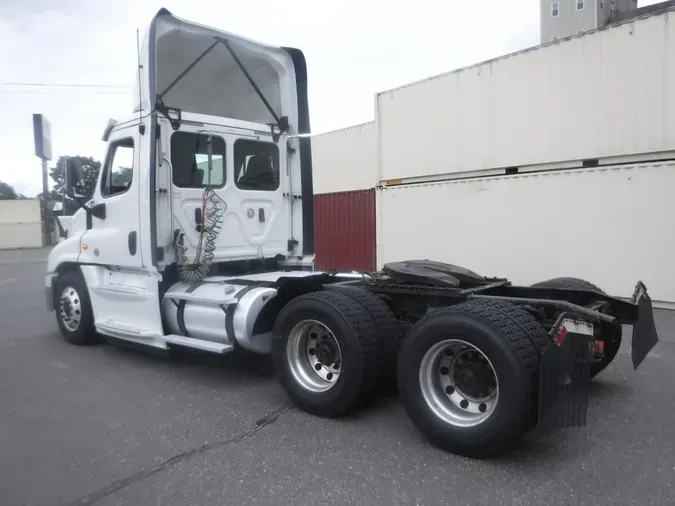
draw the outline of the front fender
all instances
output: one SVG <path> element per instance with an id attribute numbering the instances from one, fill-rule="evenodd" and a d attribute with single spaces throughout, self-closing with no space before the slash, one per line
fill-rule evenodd
<path id="1" fill-rule="evenodd" d="M 57 273 L 59 269 L 59 266 L 69 263 L 78 263 L 78 261 L 81 249 L 81 241 L 82 233 L 80 232 L 58 243 L 51 251 L 48 257 L 47 266 L 47 275 L 51 275 Z"/>
<path id="2" fill-rule="evenodd" d="M 45 277 L 45 300 L 47 311 L 54 311 L 54 286 L 59 274 L 66 266 L 77 265 L 80 251 L 80 241 L 82 233 L 81 232 L 75 236 L 70 237 L 57 244 L 51 251 L 48 257 L 47 264 L 47 271 Z"/>

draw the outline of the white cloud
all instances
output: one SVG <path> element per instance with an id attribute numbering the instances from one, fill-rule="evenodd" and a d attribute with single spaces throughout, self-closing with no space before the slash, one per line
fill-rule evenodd
<path id="1" fill-rule="evenodd" d="M 302 48 L 308 63 L 311 120 L 315 133 L 369 120 L 373 117 L 373 93 L 538 43 L 539 1 L 476 0 L 463 2 L 385 0 L 325 2 L 305 0 L 261 0 L 238 3 L 209 0 L 191 1 L 120 0 L 116 1 L 63 0 L 57 3 L 43 0 L 10 3 L 4 0 L 0 4 L 0 32 L 8 43 L 0 49 L 2 81 L 130 85 L 125 89 L 88 90 L 21 87 L 20 93 L 7 91 L 13 89 L 0 85 L 0 179 L 11 183 L 35 195 L 41 189 L 40 162 L 33 154 L 32 113 L 44 113 L 52 123 L 54 157 L 72 153 L 101 158 L 105 145 L 99 140 L 108 117 L 121 117 L 131 112 L 131 93 L 136 63 L 136 28 L 143 30 L 159 7 L 166 7 L 178 16 L 271 43 Z"/>

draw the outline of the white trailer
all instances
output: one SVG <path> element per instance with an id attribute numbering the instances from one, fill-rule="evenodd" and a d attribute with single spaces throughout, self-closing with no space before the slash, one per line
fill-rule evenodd
<path id="1" fill-rule="evenodd" d="M 675 41 L 670 10 L 553 42 L 379 93 L 376 97 L 377 150 L 380 185 L 377 207 L 378 267 L 398 258 L 432 258 L 461 264 L 486 273 L 509 271 L 515 283 L 528 284 L 542 278 L 570 273 L 593 281 L 620 297 L 632 296 L 631 278 L 643 278 L 660 307 L 675 308 L 675 292 L 670 282 L 675 273 L 669 254 L 675 246 L 669 231 L 674 225 L 672 191 L 675 175 L 675 102 L 671 91 L 675 86 L 675 60 L 671 57 Z M 561 237 L 549 237 L 550 226 L 562 227 Z M 562 254 L 552 253 L 570 242 L 578 245 Z"/>
<path id="2" fill-rule="evenodd" d="M 673 10 L 539 46 L 377 94 L 376 103 L 380 180 L 427 181 L 442 178 L 511 173 L 516 171 L 555 169 L 674 158 L 675 119 L 675 59 L 671 56 L 675 42 L 675 31 L 672 27 Z"/>
<path id="3" fill-rule="evenodd" d="M 43 246 L 42 222 L 40 206 L 40 201 L 36 199 L 27 199 L 23 200 L 0 200 L 0 250 L 7 249 L 39 248 Z"/>
<path id="4" fill-rule="evenodd" d="M 611 296 L 584 280 L 565 278 L 545 281 L 533 286 L 513 286 L 508 279 L 487 277 L 453 265 L 436 262 L 394 261 L 376 272 L 353 275 L 313 271 L 313 198 L 310 142 L 303 134 L 310 132 L 305 59 L 300 50 L 261 44 L 232 34 L 179 19 L 163 8 L 151 22 L 140 57 L 136 113 L 105 128 L 107 152 L 91 201 L 80 195 L 84 175 L 76 163 L 68 163 L 67 192 L 81 207 L 72 220 L 69 233 L 50 253 L 45 280 L 47 307 L 54 311 L 63 338 L 74 345 L 94 344 L 99 336 L 164 352 L 185 348 L 219 354 L 242 351 L 271 355 L 280 383 L 297 407 L 320 416 L 340 416 L 372 400 L 382 388 L 397 382 L 406 412 L 431 442 L 449 451 L 474 456 L 498 454 L 535 426 L 575 426 L 584 425 L 589 381 L 612 362 L 622 341 L 622 324 L 633 324 L 633 363 L 636 368 L 658 341 L 649 294 L 639 281 L 630 303 Z"/>
<path id="5" fill-rule="evenodd" d="M 313 136 L 311 141 L 312 151 L 313 182 L 315 194 L 324 194 L 375 188 L 379 181 L 377 167 L 377 146 L 376 127 L 374 122 L 369 122 Z"/>
<path id="6" fill-rule="evenodd" d="M 671 254 L 675 249 L 675 236 L 670 232 L 675 224 L 675 162 L 671 161 L 487 177 L 386 187 L 378 193 L 378 266 L 402 258 L 431 258 L 460 264 L 489 275 L 507 271 L 516 284 L 531 284 L 545 277 L 563 276 L 569 273 L 592 281 L 617 296 L 630 298 L 634 290 L 630 280 L 638 277 L 644 280 L 655 303 L 662 307 L 675 307 L 675 266 Z"/>

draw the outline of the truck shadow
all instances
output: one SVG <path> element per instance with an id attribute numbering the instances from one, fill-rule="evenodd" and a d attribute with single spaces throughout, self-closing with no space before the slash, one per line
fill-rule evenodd
<path id="1" fill-rule="evenodd" d="M 121 354 L 123 360 L 148 361 L 159 367 L 165 367 L 188 373 L 193 376 L 202 372 L 212 378 L 214 373 L 223 374 L 223 379 L 227 380 L 230 374 L 235 374 L 239 377 L 268 378 L 274 382 L 275 378 L 274 367 L 270 356 L 264 355 L 259 355 L 240 349 L 224 355 L 216 355 L 208 353 L 188 350 L 173 350 L 167 353 L 156 352 L 145 347 L 138 347 L 122 343 L 106 341 L 102 343 L 108 353 Z M 625 382 L 608 380 L 600 378 L 592 381 L 589 387 L 589 395 L 591 400 L 604 397 L 621 398 L 629 395 L 632 390 Z M 398 390 L 395 379 L 381 386 L 379 395 L 385 403 L 398 398 Z M 363 412 L 376 408 L 381 403 L 377 402 L 372 408 L 363 408 Z"/>
<path id="2" fill-rule="evenodd" d="M 202 383 L 219 388 L 250 386 L 277 386 L 271 358 L 239 350 L 222 356 L 189 351 L 173 351 L 169 354 L 158 354 L 106 342 L 103 353 L 116 355 L 119 360 L 133 363 L 141 367 L 151 367 L 166 371 L 174 376 L 175 380 Z M 542 434 L 530 433 L 514 448 L 501 456 L 487 461 L 499 465 L 511 463 L 528 468 L 537 468 L 554 459 L 561 462 L 584 457 L 593 445 L 593 431 L 583 427 L 550 431 Z M 336 420 L 338 426 L 346 423 L 367 424 L 384 416 L 406 416 L 401 406 L 395 382 L 381 386 L 378 397 L 374 402 Z M 626 382 L 612 378 L 601 378 L 591 381 L 589 395 L 589 426 L 593 425 L 594 412 L 605 410 L 606 405 L 624 401 L 632 396 L 633 390 Z M 419 434 L 412 424 L 406 423 L 411 439 L 417 439 Z M 271 396 L 283 395 L 279 386 Z"/>
<path id="3" fill-rule="evenodd" d="M 633 389 L 625 382 L 599 378 L 591 381 L 589 388 L 589 403 L 587 423 L 586 427 L 576 427 L 539 432 L 535 430 L 525 435 L 521 443 L 515 448 L 496 460 L 517 463 L 528 468 L 537 468 L 546 463 L 550 464 L 555 458 L 559 463 L 571 459 L 582 458 L 590 452 L 597 443 L 596 429 L 593 428 L 594 420 L 599 412 L 604 414 L 608 406 L 622 404 L 632 397 Z"/>

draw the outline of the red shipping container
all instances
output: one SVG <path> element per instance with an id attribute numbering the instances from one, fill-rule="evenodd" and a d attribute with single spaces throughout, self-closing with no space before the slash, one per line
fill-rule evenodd
<path id="1" fill-rule="evenodd" d="M 376 202 L 374 189 L 314 195 L 315 256 L 315 268 L 322 270 L 350 270 L 371 271 L 375 270 L 376 260 Z"/>

